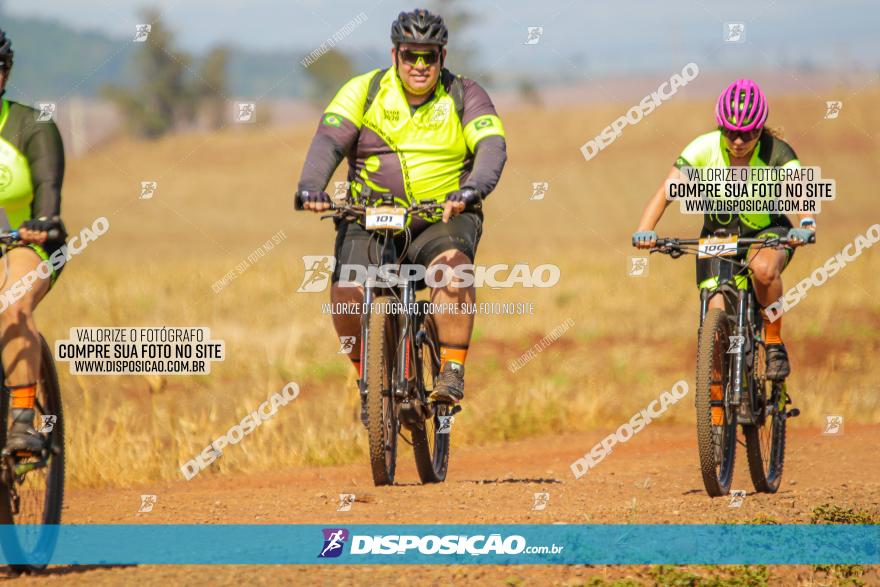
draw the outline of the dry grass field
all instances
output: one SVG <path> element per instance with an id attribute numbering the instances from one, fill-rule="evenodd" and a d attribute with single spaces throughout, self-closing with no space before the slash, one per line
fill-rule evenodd
<path id="1" fill-rule="evenodd" d="M 300 383 L 301 396 L 201 474 L 256 473 L 308 464 L 336 464 L 366 459 L 366 433 L 358 421 L 354 376 L 322 307 L 328 295 L 295 293 L 303 275 L 302 255 L 332 254 L 332 225 L 292 209 L 295 185 L 314 125 L 299 127 L 178 136 L 152 143 L 118 142 L 70 162 L 65 187 L 65 218 L 72 232 L 106 215 L 111 230 L 73 261 L 37 315 L 39 325 L 51 342 L 78 326 L 205 326 L 226 343 L 227 360 L 214 364 L 210 376 L 153 378 L 70 375 L 64 363 L 60 369 L 66 404 L 69 461 L 68 480 L 73 486 L 119 486 L 180 477 L 179 467 L 290 380 Z M 478 301 L 534 302 L 534 316 L 478 316 L 469 360 L 465 409 L 456 420 L 454 443 L 471 445 L 527 437 L 579 431 L 624 420 L 680 378 L 692 381 L 698 312 L 692 259 L 651 258 L 648 278 L 628 277 L 629 239 L 644 205 L 683 146 L 712 123 L 709 101 L 671 100 L 587 163 L 578 148 L 629 107 L 617 105 L 571 111 L 526 110 L 504 113 L 510 157 L 501 185 L 489 200 L 478 263 L 557 263 L 562 271 L 558 286 L 546 289 L 479 290 Z M 784 333 L 794 365 L 789 387 L 803 413 L 793 426 L 818 425 L 826 414 L 844 414 L 847 424 L 880 420 L 877 355 L 880 350 L 880 296 L 873 292 L 880 269 L 880 250 L 869 250 L 786 315 Z M 787 286 L 801 279 L 880 219 L 875 176 L 880 147 L 870 133 L 880 127 L 876 87 L 848 98 L 841 119 L 823 120 L 824 102 L 813 96 L 775 98 L 770 122 L 783 128 L 804 164 L 817 165 L 837 181 L 839 197 L 819 217 L 819 244 L 799 251 L 786 274 Z M 280 229 L 288 238 L 217 294 L 211 286 Z M 566 319 L 575 323 L 565 334 L 513 375 L 506 366 Z M 696 236 L 700 220 L 670 210 L 658 229 L 662 235 Z M 138 201 L 140 181 L 158 181 L 154 198 Z M 532 182 L 550 182 L 545 199 L 530 201 Z"/>

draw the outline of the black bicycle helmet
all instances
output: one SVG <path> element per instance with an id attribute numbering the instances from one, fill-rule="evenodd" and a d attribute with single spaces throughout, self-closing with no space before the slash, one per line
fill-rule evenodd
<path id="1" fill-rule="evenodd" d="M 0 28 L 0 69 L 7 72 L 12 68 L 14 53 L 12 49 L 11 40 L 6 35 L 5 31 Z"/>
<path id="2" fill-rule="evenodd" d="M 446 46 L 448 38 L 448 30 L 442 18 L 425 9 L 416 9 L 411 12 L 401 12 L 397 18 L 392 24 L 391 33 L 391 40 L 395 46 L 403 43 L 426 44 Z"/>

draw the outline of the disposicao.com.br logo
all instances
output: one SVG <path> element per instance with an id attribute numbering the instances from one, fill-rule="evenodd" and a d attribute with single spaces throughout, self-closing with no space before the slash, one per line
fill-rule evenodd
<path id="1" fill-rule="evenodd" d="M 348 530 L 343 528 L 323 529 L 323 546 L 318 558 L 335 558 L 342 554 L 346 541 L 351 538 L 349 555 L 402 555 L 411 554 L 434 555 L 478 555 L 560 554 L 565 546 L 551 545 L 529 546 L 524 536 L 514 534 L 504 537 L 500 534 L 494 533 L 488 535 L 438 535 L 430 534 L 422 536 L 416 535 L 350 535 Z"/>

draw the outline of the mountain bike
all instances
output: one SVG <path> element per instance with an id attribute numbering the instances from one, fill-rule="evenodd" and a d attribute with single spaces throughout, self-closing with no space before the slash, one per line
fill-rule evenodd
<path id="1" fill-rule="evenodd" d="M 659 238 L 651 251 L 666 254 L 676 258 L 689 253 L 711 261 L 713 275 L 719 275 L 713 287 L 700 289 L 700 324 L 698 340 L 696 386 L 695 396 L 698 446 L 702 477 L 707 493 L 713 497 L 725 495 L 729 492 L 734 470 L 738 423 L 742 426 L 751 479 L 756 491 L 775 493 L 779 487 L 783 470 L 787 419 L 799 415 L 798 408 L 787 408 L 793 402 L 784 382 L 767 380 L 766 375 L 766 345 L 763 339 L 763 321 L 753 289 L 745 256 L 749 247 L 776 247 L 791 244 L 787 238 L 742 238 L 717 232 L 714 237 L 694 239 Z M 724 310 L 709 307 L 709 299 L 715 295 L 723 295 Z"/>
<path id="2" fill-rule="evenodd" d="M 0 454 L 0 544 L 7 560 L 17 562 L 10 566 L 17 572 L 43 569 L 55 549 L 62 510 L 64 486 L 64 422 L 60 389 L 52 351 L 40 334 L 41 366 L 35 401 L 35 427 L 43 438 L 43 449 L 37 454 L 26 452 L 12 453 L 4 448 Z M 10 408 L 11 391 L 4 385 L 0 397 L 0 447 L 6 447 L 7 433 L 12 423 Z M 16 231 L 0 233 L 0 242 L 7 245 L 14 243 L 18 238 Z M 0 363 L 0 382 L 6 380 Z"/>
<path id="3" fill-rule="evenodd" d="M 362 402 L 366 405 L 370 460 L 374 485 L 392 485 L 395 477 L 398 437 L 412 446 L 421 483 L 443 482 L 446 476 L 450 449 L 451 418 L 461 410 L 460 406 L 428 401 L 440 371 L 440 349 L 436 326 L 427 300 L 416 300 L 417 282 L 401 274 L 392 280 L 367 280 L 361 312 L 361 356 L 362 374 L 358 382 Z M 360 196 L 370 205 L 334 204 L 335 213 L 323 216 L 352 220 L 362 219 L 371 236 L 369 243 L 371 268 L 399 267 L 405 257 L 410 240 L 408 217 L 421 214 L 431 215 L 442 211 L 444 205 L 430 200 L 404 207 L 395 206 L 389 193 L 371 201 L 372 191 L 364 186 Z M 405 244 L 402 250 L 397 250 L 395 234 L 405 234 Z"/>

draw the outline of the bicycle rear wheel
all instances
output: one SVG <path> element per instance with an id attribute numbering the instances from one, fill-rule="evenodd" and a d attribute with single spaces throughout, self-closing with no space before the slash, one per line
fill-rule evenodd
<path id="1" fill-rule="evenodd" d="M 750 475 L 756 491 L 774 493 L 779 489 L 783 470 L 786 432 L 786 411 L 787 395 L 783 384 L 774 384 L 766 379 L 766 350 L 764 342 L 756 342 L 754 357 L 754 380 L 757 417 L 756 424 L 743 426 Z"/>
<path id="2" fill-rule="evenodd" d="M 16 571 L 39 570 L 45 567 L 55 548 L 63 501 L 64 483 L 64 422 L 60 389 L 52 353 L 46 341 L 40 335 L 41 353 L 41 369 L 35 404 L 35 426 L 45 439 L 45 449 L 40 456 L 4 455 L 0 475 L 0 539 L 6 558 L 24 563 L 9 565 Z M 7 433 L 11 423 L 8 393 L 4 393 L 0 405 L 0 445 L 5 446 Z"/>
<path id="3" fill-rule="evenodd" d="M 729 317 L 723 310 L 715 308 L 708 311 L 699 332 L 697 363 L 696 392 L 695 396 L 698 446 L 701 469 L 704 485 L 708 494 L 713 497 L 725 495 L 729 492 L 733 474 L 736 449 L 736 412 L 730 404 L 733 392 L 731 378 L 731 356 L 727 352 L 730 334 L 732 329 Z M 721 389 L 723 397 L 712 398 L 712 385 Z M 716 410 L 713 418 L 713 406 Z"/>
<path id="4" fill-rule="evenodd" d="M 373 479 L 376 486 L 393 484 L 396 465 L 397 439 L 399 427 L 393 389 L 395 378 L 395 363 L 397 335 L 396 330 L 397 321 L 390 308 L 392 301 L 390 297 L 382 297 L 375 300 L 368 318 L 368 337 L 366 341 L 366 371 L 368 430 L 370 459 Z"/>
<path id="5" fill-rule="evenodd" d="M 447 473 L 450 441 L 450 428 L 446 419 L 451 416 L 451 406 L 447 404 L 434 404 L 432 417 L 426 419 L 421 426 L 412 430 L 412 441 L 417 470 L 422 483 L 435 483 L 444 481 Z M 418 382 L 424 397 L 429 396 L 434 387 L 434 382 L 439 375 L 440 368 L 439 359 L 439 346 L 432 317 L 428 316 L 424 322 L 425 336 L 420 348 L 415 354 Z"/>

